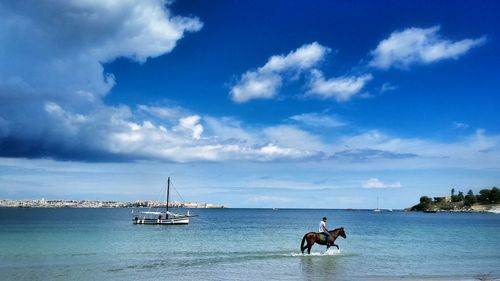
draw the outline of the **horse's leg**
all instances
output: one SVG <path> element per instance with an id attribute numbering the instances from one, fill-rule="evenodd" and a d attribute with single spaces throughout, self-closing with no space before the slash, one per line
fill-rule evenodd
<path id="1" fill-rule="evenodd" d="M 337 247 L 338 251 L 339 250 L 339 246 L 335 244 L 331 244 L 336 247 Z"/>
<path id="2" fill-rule="evenodd" d="M 314 243 L 308 243 L 307 247 L 308 253 L 309 255 L 311 253 L 311 249 Z"/>

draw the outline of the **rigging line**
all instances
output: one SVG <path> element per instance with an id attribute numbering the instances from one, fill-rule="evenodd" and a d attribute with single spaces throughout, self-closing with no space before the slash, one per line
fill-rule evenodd
<path id="1" fill-rule="evenodd" d="M 158 197 L 157 195 L 158 201 L 156 202 L 160 202 L 162 201 L 162 197 L 164 193 L 163 190 L 160 190 Z M 147 211 L 150 212 L 152 210 L 152 206 L 150 205 L 149 204 Z M 159 211 L 159 206 L 157 206 L 156 209 L 156 211 Z M 147 200 L 148 203 L 151 200 Z"/>
<path id="2" fill-rule="evenodd" d="M 209 224 L 216 225 L 218 225 L 216 223 L 206 220 L 202 219 L 198 217 L 192 217 L 198 220 L 202 221 Z"/>
<path id="3" fill-rule="evenodd" d="M 161 203 L 162 202 L 162 198 L 164 194 L 164 190 L 165 190 L 166 193 L 166 187 L 165 189 L 161 189 L 160 190 L 159 194 L 157 198 L 158 198 L 158 201 L 156 201 Z M 156 211 L 159 211 L 159 206 L 160 205 L 156 206 Z M 150 208 L 151 210 L 151 207 Z"/>
<path id="4" fill-rule="evenodd" d="M 180 194 L 172 183 L 171 181 L 171 185 L 173 189 L 176 193 L 177 195 L 180 199 L 182 203 L 185 203 L 186 201 Z"/>
<path id="5" fill-rule="evenodd" d="M 166 187 L 165 189 L 161 189 L 160 188 L 159 195 L 156 197 L 158 198 L 157 202 L 162 202 L 162 198 L 164 194 L 164 190 L 165 190 L 166 193 Z M 158 211 L 159 211 L 159 206 L 160 205 L 156 206 L 155 210 Z M 149 205 L 148 211 L 151 211 L 152 207 L 150 206 Z"/>

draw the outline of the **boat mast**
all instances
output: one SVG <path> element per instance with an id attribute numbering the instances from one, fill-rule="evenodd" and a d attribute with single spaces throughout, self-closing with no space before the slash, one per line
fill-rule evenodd
<path id="1" fill-rule="evenodd" d="M 170 181 L 170 177 L 168 177 L 167 186 L 167 198 L 166 211 L 168 214 L 169 202 L 169 195 Z"/>

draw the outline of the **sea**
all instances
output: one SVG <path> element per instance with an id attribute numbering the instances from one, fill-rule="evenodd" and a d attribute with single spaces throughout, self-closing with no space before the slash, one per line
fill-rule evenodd
<path id="1" fill-rule="evenodd" d="M 394 211 L 294 209 L 190 209 L 200 217 L 192 218 L 189 225 L 132 225 L 132 211 L 137 212 L 141 209 L 43 209 L 1 208 L 0 213 L 0 280 L 379 280 L 494 280 L 500 278 L 500 215 L 491 213 L 422 213 Z M 340 250 L 326 250 L 326 246 L 314 245 L 310 255 L 300 253 L 300 243 L 305 233 L 317 230 L 320 219 L 327 216 L 330 229 L 344 227 L 347 237 L 337 239 Z"/>

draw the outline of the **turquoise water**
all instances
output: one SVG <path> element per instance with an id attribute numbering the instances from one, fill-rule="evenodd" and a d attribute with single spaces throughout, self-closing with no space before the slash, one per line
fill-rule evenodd
<path id="1" fill-rule="evenodd" d="M 447 213 L 426 214 L 422 213 L 326 210 L 209 209 L 191 210 L 200 215 L 199 219 L 193 218 L 188 226 L 164 226 L 132 225 L 130 218 L 130 209 L 0 209 L 0 280 L 258 280 L 474 280 L 488 273 L 491 279 L 500 278 L 500 214 Z M 325 246 L 313 245 L 312 255 L 300 255 L 299 245 L 303 235 L 309 231 L 315 231 L 322 216 L 328 216 L 330 228 L 344 226 L 348 239 L 338 238 L 340 251 L 324 254 Z"/>

